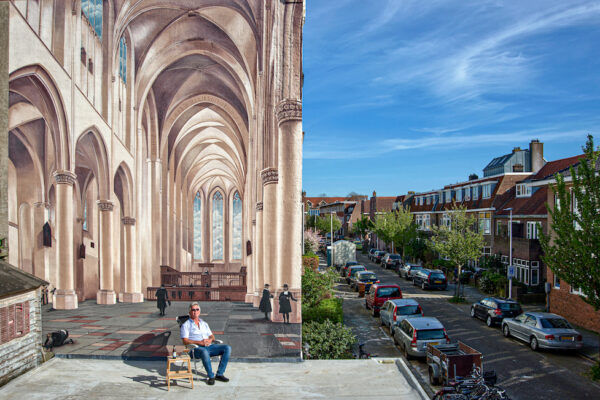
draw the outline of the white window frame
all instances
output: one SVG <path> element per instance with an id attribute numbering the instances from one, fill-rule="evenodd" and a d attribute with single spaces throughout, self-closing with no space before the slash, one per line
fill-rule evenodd
<path id="1" fill-rule="evenodd" d="M 485 199 L 490 198 L 491 196 L 491 184 L 484 184 L 486 185 L 482 185 L 482 198 Z"/>
<path id="2" fill-rule="evenodd" d="M 479 186 L 477 185 L 478 186 L 473 186 L 473 190 L 472 197 L 473 200 L 477 200 L 479 196 Z"/>
<path id="3" fill-rule="evenodd" d="M 527 239 L 539 239 L 539 222 L 535 221 L 527 221 Z"/>
<path id="4" fill-rule="evenodd" d="M 583 292 L 580 287 L 575 289 L 575 288 L 572 287 L 574 286 L 570 286 L 570 293 L 576 295 L 582 296 L 583 297 L 587 297 Z"/>
<path id="5" fill-rule="evenodd" d="M 516 196 L 517 198 L 526 197 L 531 197 L 531 188 L 529 185 L 525 184 L 517 184 L 516 187 Z"/>
<path id="6" fill-rule="evenodd" d="M 457 188 L 456 191 L 456 200 L 457 202 L 461 202 L 463 199 L 463 192 L 462 188 Z"/>
<path id="7" fill-rule="evenodd" d="M 553 272 L 553 288 L 556 289 L 560 289 L 560 280 Z"/>
<path id="8" fill-rule="evenodd" d="M 531 283 L 532 281 L 531 286 L 538 286 L 540 281 L 539 280 L 539 261 L 531 261 L 531 278 L 532 276 Z M 533 283 L 533 279 L 534 273 L 536 278 L 535 281 L 537 283 Z"/>

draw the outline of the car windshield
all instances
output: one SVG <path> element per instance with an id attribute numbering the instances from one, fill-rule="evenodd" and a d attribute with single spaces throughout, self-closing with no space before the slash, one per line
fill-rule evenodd
<path id="1" fill-rule="evenodd" d="M 415 305 L 410 305 L 406 306 L 398 307 L 396 311 L 396 315 L 409 315 L 420 314 L 419 306 Z"/>
<path id="2" fill-rule="evenodd" d="M 421 266 L 411 266 L 410 269 L 413 270 L 423 269 L 423 267 Z"/>
<path id="3" fill-rule="evenodd" d="M 417 330 L 417 340 L 425 340 L 440 339 L 444 339 L 445 335 L 443 329 L 436 329 L 432 330 Z"/>
<path id="4" fill-rule="evenodd" d="M 500 310 L 507 311 L 516 311 L 521 309 L 520 305 L 517 303 L 499 303 L 499 306 Z"/>
<path id="5" fill-rule="evenodd" d="M 365 274 L 361 274 L 359 278 L 362 280 L 374 280 L 376 279 L 376 275 L 373 273 L 369 273 Z"/>
<path id="6" fill-rule="evenodd" d="M 540 319 L 540 322 L 543 328 L 557 328 L 572 329 L 571 325 L 564 319 L 558 318 L 550 318 L 548 319 Z"/>
<path id="7" fill-rule="evenodd" d="M 390 255 L 389 257 L 390 259 L 394 259 L 395 260 L 400 259 L 400 257 L 401 256 L 397 255 L 393 254 L 395 255 Z"/>
<path id="8" fill-rule="evenodd" d="M 388 288 L 380 288 L 377 295 L 380 297 L 400 297 L 400 292 L 399 288 L 390 287 Z"/>
<path id="9" fill-rule="evenodd" d="M 431 279 L 433 279 L 444 280 L 445 279 L 445 275 L 444 277 L 443 273 L 433 273 L 430 275 Z"/>

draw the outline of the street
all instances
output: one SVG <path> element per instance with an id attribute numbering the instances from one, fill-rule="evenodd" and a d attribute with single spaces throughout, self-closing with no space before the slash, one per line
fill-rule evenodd
<path id="1" fill-rule="evenodd" d="M 376 274 L 383 284 L 398 284 L 402 289 L 404 298 L 415 298 L 421 305 L 426 316 L 437 317 L 445 327 L 452 342 L 459 340 L 480 351 L 483 355 L 484 370 L 495 370 L 498 377 L 497 385 L 506 390 L 512 399 L 596 399 L 600 398 L 600 386 L 582 375 L 591 367 L 592 362 L 576 354 L 548 351 L 533 352 L 525 343 L 512 339 L 505 338 L 498 327 L 488 328 L 483 321 L 471 318 L 469 314 L 471 304 L 453 304 L 446 301 L 453 294 L 453 285 L 446 291 L 424 291 L 400 277 L 393 271 L 385 270 L 378 265 L 368 261 L 366 255 L 358 254 L 358 261 Z M 366 342 L 365 350 L 383 357 L 401 357 L 399 349 L 395 348 L 388 329 L 380 326 L 379 318 L 373 318 L 365 308 L 365 300 L 351 291 L 347 285 L 343 284 L 338 287 L 344 298 L 344 323 L 352 327 L 360 342 Z M 423 360 L 411 360 L 411 364 L 421 375 L 423 381 L 428 382 L 427 366 Z"/>

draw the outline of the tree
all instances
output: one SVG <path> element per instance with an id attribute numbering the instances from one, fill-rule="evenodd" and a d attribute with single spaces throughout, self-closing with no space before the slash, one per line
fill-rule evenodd
<path id="1" fill-rule="evenodd" d="M 338 231 L 341 227 L 341 222 L 337 216 L 329 214 L 330 215 L 325 215 L 317 218 L 315 225 L 317 230 L 318 230 L 323 234 L 333 231 L 334 232 Z"/>
<path id="2" fill-rule="evenodd" d="M 361 218 L 356 221 L 353 225 L 353 229 L 354 233 L 358 235 L 363 239 L 365 235 L 373 230 L 373 224 L 371 220 L 366 216 L 362 216 Z"/>
<path id="3" fill-rule="evenodd" d="M 429 242 L 431 248 L 443 257 L 448 259 L 457 267 L 459 277 L 463 266 L 469 261 L 478 259 L 481 255 L 482 248 L 484 244 L 483 234 L 475 231 L 476 221 L 475 217 L 467 214 L 467 210 L 465 206 L 457 206 L 454 204 L 453 209 L 450 213 L 451 224 L 450 228 L 444 225 L 432 227 L 433 235 Z M 458 280 L 455 297 L 460 297 L 460 280 Z"/>
<path id="4" fill-rule="evenodd" d="M 584 149 L 585 157 L 575 167 L 571 166 L 566 177 L 561 174 L 556 174 L 556 186 L 552 188 L 557 200 L 557 207 L 550 207 L 546 204 L 549 213 L 551 217 L 551 227 L 554 234 L 540 232 L 540 241 L 544 254 L 542 258 L 544 262 L 553 272 L 557 277 L 567 282 L 574 288 L 580 288 L 583 294 L 582 299 L 589 304 L 596 310 L 600 309 L 600 230 L 600 177 L 596 171 L 600 150 L 594 147 L 593 137 L 589 135 Z M 566 183 L 570 178 L 571 184 Z"/>
<path id="5" fill-rule="evenodd" d="M 388 245 L 393 243 L 394 247 L 401 249 L 401 253 L 404 259 L 406 253 L 406 249 L 412 239 L 416 236 L 417 230 L 410 209 L 403 207 L 396 211 L 393 211 L 379 215 L 375 221 L 374 226 L 374 231 L 381 240 Z"/>

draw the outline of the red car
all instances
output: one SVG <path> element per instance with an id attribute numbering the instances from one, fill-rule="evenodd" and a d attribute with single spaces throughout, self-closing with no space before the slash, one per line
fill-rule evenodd
<path id="1" fill-rule="evenodd" d="M 402 292 L 400 286 L 392 284 L 388 284 L 384 285 L 380 284 L 372 285 L 369 291 L 365 296 L 365 305 L 367 309 L 371 309 L 374 317 L 379 315 L 379 311 L 384 302 L 388 300 L 395 299 L 402 299 Z"/>

